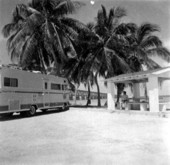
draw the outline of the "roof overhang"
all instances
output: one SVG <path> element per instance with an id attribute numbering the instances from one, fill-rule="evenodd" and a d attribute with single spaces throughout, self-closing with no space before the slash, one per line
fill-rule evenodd
<path id="1" fill-rule="evenodd" d="M 106 79 L 105 81 L 109 82 L 118 83 L 132 83 L 147 82 L 149 77 L 155 76 L 159 78 L 159 76 L 162 80 L 165 79 L 165 80 L 170 79 L 170 67 L 165 67 L 167 68 L 160 68 L 158 69 L 145 71 L 132 73 L 124 74 L 110 78 Z"/>

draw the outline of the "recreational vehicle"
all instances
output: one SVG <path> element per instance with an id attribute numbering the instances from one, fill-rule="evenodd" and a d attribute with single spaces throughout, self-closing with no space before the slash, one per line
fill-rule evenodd
<path id="1" fill-rule="evenodd" d="M 34 73 L 29 71 L 25 71 L 17 69 L 14 69 L 6 67 L 1 67 L 0 70 L 0 115 L 11 115 L 15 112 L 20 112 L 21 115 L 27 116 L 31 116 L 35 115 L 37 109 L 39 109 L 43 111 L 54 108 L 59 107 L 64 108 L 62 109 L 68 108 L 69 94 L 68 90 L 67 89 L 68 83 L 67 79 L 59 77 L 53 75 L 49 75 L 38 73 Z"/>

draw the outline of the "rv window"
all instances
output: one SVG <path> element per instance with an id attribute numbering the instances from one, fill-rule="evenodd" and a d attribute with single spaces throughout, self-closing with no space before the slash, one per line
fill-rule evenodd
<path id="1" fill-rule="evenodd" d="M 10 86 L 10 78 L 6 78 L 5 76 L 4 81 L 4 86 Z"/>
<path id="2" fill-rule="evenodd" d="M 52 83 L 51 85 L 51 89 L 54 90 L 61 90 L 61 88 L 60 84 L 56 84 Z"/>
<path id="3" fill-rule="evenodd" d="M 13 78 L 9 78 L 5 77 L 4 80 L 4 86 L 11 87 L 18 87 L 18 79 Z"/>
<path id="4" fill-rule="evenodd" d="M 10 81 L 10 86 L 13 87 L 18 87 L 18 80 L 13 78 L 11 78 Z"/>

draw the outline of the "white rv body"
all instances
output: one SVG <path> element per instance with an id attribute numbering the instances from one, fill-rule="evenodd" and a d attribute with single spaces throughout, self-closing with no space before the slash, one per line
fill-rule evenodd
<path id="1" fill-rule="evenodd" d="M 15 112 L 29 111 L 31 106 L 33 106 L 37 109 L 47 109 L 57 107 L 61 107 L 67 103 L 68 103 L 69 99 L 69 94 L 67 90 L 68 81 L 64 78 L 58 77 L 52 75 L 48 75 L 26 71 L 21 70 L 17 69 L 13 69 L 5 67 L 1 67 L 3 68 L 0 68 L 0 114 L 6 113 Z"/>

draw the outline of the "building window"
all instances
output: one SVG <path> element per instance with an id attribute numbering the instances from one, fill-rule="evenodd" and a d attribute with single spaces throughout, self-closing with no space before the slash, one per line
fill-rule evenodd
<path id="1" fill-rule="evenodd" d="M 4 86 L 11 87 L 18 87 L 18 79 L 14 78 L 9 78 L 5 77 L 4 80 Z"/>
<path id="2" fill-rule="evenodd" d="M 48 85 L 46 81 L 45 83 L 45 89 L 49 88 L 48 87 Z"/>
<path id="3" fill-rule="evenodd" d="M 62 85 L 62 90 L 67 90 L 67 85 Z"/>
<path id="4" fill-rule="evenodd" d="M 65 94 L 63 94 L 63 99 L 66 99 L 67 97 L 67 95 Z"/>
<path id="5" fill-rule="evenodd" d="M 54 90 L 61 90 L 61 85 L 60 84 L 56 84 L 52 83 L 51 85 L 51 89 Z"/>

